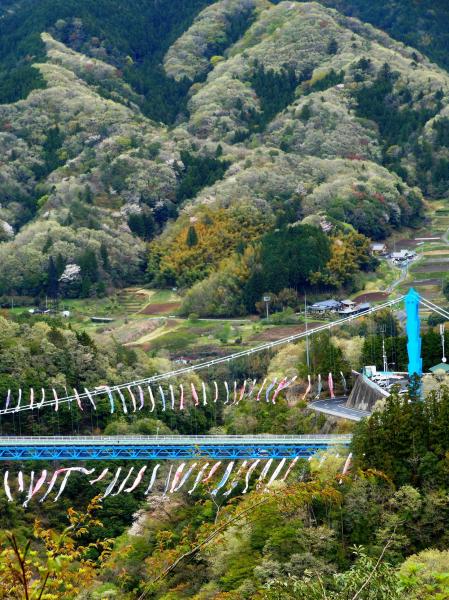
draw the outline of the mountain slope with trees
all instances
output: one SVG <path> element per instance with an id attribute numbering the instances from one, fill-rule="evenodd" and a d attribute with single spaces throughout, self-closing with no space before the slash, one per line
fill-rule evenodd
<path id="1" fill-rule="evenodd" d="M 23 99 L 0 105 L 1 170 L 0 177 L 0 294 L 36 295 L 51 291 L 68 296 L 102 294 L 109 287 L 150 279 L 155 284 L 189 287 L 212 275 L 227 289 L 241 288 L 260 266 L 259 240 L 275 228 L 304 224 L 326 228 L 334 253 L 327 262 L 325 278 L 309 278 L 308 284 L 335 287 L 355 285 L 354 277 L 361 263 L 371 269 L 365 242 L 351 252 L 361 254 L 346 273 L 337 275 L 337 240 L 347 246 L 355 243 L 354 232 L 380 240 L 399 227 L 416 225 L 422 217 L 422 195 L 444 195 L 449 178 L 447 137 L 449 76 L 420 53 L 397 42 L 372 27 L 315 3 L 281 2 L 275 5 L 261 0 L 224 0 L 204 6 L 199 2 L 180 2 L 178 14 L 170 11 L 163 29 L 153 38 L 141 29 L 146 18 L 156 28 L 161 8 L 151 2 L 133 31 L 137 15 L 128 15 L 118 4 L 101 2 L 91 11 L 88 3 L 56 5 L 52 19 L 46 0 L 31 6 L 24 0 L 9 17 L 0 22 L 6 44 L 0 54 L 5 74 L 15 71 L 5 64 L 23 54 L 40 84 Z M 18 25 L 18 19 L 27 6 L 33 14 Z M 213 230 L 221 214 L 226 215 L 224 229 Z M 246 301 L 233 293 L 233 306 L 243 307 Z M 159 114 L 162 106 L 169 106 L 172 114 Z M 122 23 L 135 33 L 132 41 Z"/>

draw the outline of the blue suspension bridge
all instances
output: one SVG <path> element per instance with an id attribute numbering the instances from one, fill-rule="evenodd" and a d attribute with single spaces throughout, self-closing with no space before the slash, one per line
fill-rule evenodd
<path id="1" fill-rule="evenodd" d="M 350 446 L 351 435 L 277 436 L 273 435 L 249 436 L 155 436 L 97 437 L 93 436 L 83 437 L 76 436 L 58 437 L 0 437 L 0 460 L 7 461 L 42 460 L 135 460 L 164 459 L 168 460 L 205 458 L 216 459 L 240 459 L 309 457 L 320 451 Z M 388 308 L 396 307 L 404 301 L 406 313 L 407 348 L 409 359 L 408 374 L 422 376 L 420 325 L 419 310 L 420 305 L 449 319 L 449 312 L 421 297 L 411 288 L 407 295 L 376 306 L 356 315 L 352 315 L 318 327 L 226 356 L 163 373 L 141 380 L 129 382 L 108 388 L 98 387 L 88 393 L 77 395 L 80 399 L 104 395 L 106 389 L 112 392 L 135 386 L 151 384 L 241 358 L 259 352 L 275 348 L 342 325 L 360 317 L 369 315 Z M 34 409 L 28 405 L 18 408 L 11 407 L 0 411 L 0 416 Z M 77 396 L 67 396 L 59 399 L 59 404 L 71 403 L 77 400 Z M 46 400 L 41 406 L 54 406 L 54 401 Z"/>

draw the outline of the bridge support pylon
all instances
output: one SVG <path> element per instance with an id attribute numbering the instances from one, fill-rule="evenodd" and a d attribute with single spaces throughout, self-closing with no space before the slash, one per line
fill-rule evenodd
<path id="1" fill-rule="evenodd" d="M 421 377 L 423 372 L 422 364 L 419 308 L 420 298 L 419 294 L 411 287 L 405 298 L 406 318 L 407 318 L 406 327 L 407 337 L 408 369 L 409 377 L 417 376 Z"/>

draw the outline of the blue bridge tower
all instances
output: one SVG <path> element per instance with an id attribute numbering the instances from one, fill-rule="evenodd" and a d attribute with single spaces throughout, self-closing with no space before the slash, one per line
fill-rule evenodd
<path id="1" fill-rule="evenodd" d="M 420 298 L 418 293 L 411 287 L 405 298 L 405 303 L 407 322 L 406 322 L 408 362 L 408 372 L 410 377 L 416 375 L 421 376 L 423 371 L 422 368 L 421 345 L 419 308 Z"/>

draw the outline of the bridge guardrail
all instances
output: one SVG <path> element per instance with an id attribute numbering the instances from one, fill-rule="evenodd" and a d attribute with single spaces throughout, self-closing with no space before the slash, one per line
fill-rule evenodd
<path id="1" fill-rule="evenodd" d="M 192 436 L 78 436 L 0 436 L 0 445 L 34 445 L 85 444 L 89 445 L 102 444 L 121 445 L 126 443 L 133 444 L 179 444 L 191 445 L 208 443 L 231 444 L 255 444 L 259 442 L 263 444 L 302 443 L 306 442 L 343 443 L 348 443 L 353 436 L 347 435 L 329 435 L 325 434 L 309 435 L 282 435 L 260 434 L 252 436 L 231 435 L 227 436 L 210 436 L 206 435 Z"/>

